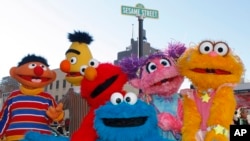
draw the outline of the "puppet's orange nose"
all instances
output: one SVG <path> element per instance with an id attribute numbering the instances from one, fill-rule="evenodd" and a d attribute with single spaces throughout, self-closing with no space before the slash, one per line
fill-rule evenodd
<path id="1" fill-rule="evenodd" d="M 38 66 L 37 65 L 34 69 L 34 71 L 35 75 L 40 76 L 42 75 L 44 71 L 42 67 Z"/>
<path id="2" fill-rule="evenodd" d="M 85 70 L 85 78 L 89 80 L 89 81 L 93 81 L 97 76 L 97 70 L 93 67 L 87 67 Z"/>
<path id="3" fill-rule="evenodd" d="M 70 65 L 71 65 L 69 61 L 68 60 L 64 60 L 60 63 L 60 67 L 61 71 L 66 72 L 64 73 L 68 73 L 70 70 Z"/>

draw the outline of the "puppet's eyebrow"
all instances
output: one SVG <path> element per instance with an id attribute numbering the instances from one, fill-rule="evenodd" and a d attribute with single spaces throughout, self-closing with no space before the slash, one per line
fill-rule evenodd
<path id="1" fill-rule="evenodd" d="M 78 55 L 81 53 L 77 50 L 73 49 L 68 49 L 65 54 L 65 55 L 69 53 L 74 53 Z"/>

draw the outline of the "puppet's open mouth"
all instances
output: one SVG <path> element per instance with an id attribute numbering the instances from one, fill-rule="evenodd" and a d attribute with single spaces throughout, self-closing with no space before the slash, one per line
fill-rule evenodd
<path id="1" fill-rule="evenodd" d="M 158 86 L 162 85 L 162 84 L 173 80 L 174 78 L 173 76 L 172 78 L 168 78 L 162 79 L 162 80 L 155 83 L 150 86 Z"/>
<path id="2" fill-rule="evenodd" d="M 66 77 L 74 77 L 81 76 L 83 75 L 79 72 L 70 72 L 66 74 Z"/>
<path id="3" fill-rule="evenodd" d="M 140 117 L 126 118 L 104 118 L 102 119 L 104 124 L 107 126 L 114 127 L 134 127 L 143 125 L 146 122 L 147 118 L 148 117 L 142 116 L 144 117 Z"/>
<path id="4" fill-rule="evenodd" d="M 101 84 L 97 86 L 93 92 L 91 93 L 91 97 L 94 98 L 98 96 L 100 94 L 115 82 L 115 81 L 118 77 L 118 75 L 115 75 L 109 78 Z"/>
<path id="5" fill-rule="evenodd" d="M 49 78 L 42 77 L 32 76 L 25 76 L 24 75 L 20 76 L 20 77 L 28 81 L 36 83 L 45 82 L 49 81 Z"/>
<path id="6" fill-rule="evenodd" d="M 197 68 L 193 68 L 195 69 L 190 69 L 193 71 L 199 73 L 207 73 L 211 74 L 224 75 L 228 75 L 232 73 L 224 70 L 218 69 L 213 69 L 205 68 L 207 69 Z"/>

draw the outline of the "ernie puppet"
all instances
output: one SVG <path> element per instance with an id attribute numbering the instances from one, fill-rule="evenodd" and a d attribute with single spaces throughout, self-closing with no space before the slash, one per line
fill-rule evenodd
<path id="1" fill-rule="evenodd" d="M 194 87 L 194 89 L 181 90 L 183 97 L 183 109 L 184 113 L 183 117 L 182 140 L 185 141 L 229 141 L 229 128 L 232 123 L 236 105 L 236 101 L 234 96 L 233 87 L 240 82 L 244 67 L 242 62 L 239 57 L 233 53 L 228 44 L 222 41 L 214 41 L 206 40 L 193 47 L 188 48 L 178 60 L 177 64 L 181 74 L 189 79 Z"/>
<path id="2" fill-rule="evenodd" d="M 19 62 L 17 66 L 10 68 L 10 76 L 19 82 L 20 86 L 19 90 L 11 92 L 7 99 L 4 103 L 3 107 L 0 113 L 0 137 L 5 136 L 6 141 L 14 141 L 21 140 L 26 132 L 30 130 L 45 134 L 51 134 L 50 125 L 51 121 L 60 121 L 63 119 L 64 113 L 62 109 L 62 104 L 57 105 L 57 104 L 53 97 L 48 93 L 44 92 L 44 87 L 54 81 L 56 77 L 56 73 L 50 69 L 46 59 L 40 56 L 37 56 L 33 54 L 28 54 Z M 52 106 L 55 110 L 50 110 Z"/>

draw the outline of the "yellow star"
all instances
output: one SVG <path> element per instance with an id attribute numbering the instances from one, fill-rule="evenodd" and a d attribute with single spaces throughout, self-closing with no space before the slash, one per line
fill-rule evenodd
<path id="1" fill-rule="evenodd" d="M 207 102 L 207 104 L 210 99 L 210 96 L 208 94 L 204 94 L 201 98 L 202 98 L 202 102 Z"/>
<path id="2" fill-rule="evenodd" d="M 216 134 L 223 134 L 224 127 L 220 125 L 217 125 L 214 129 Z"/>

